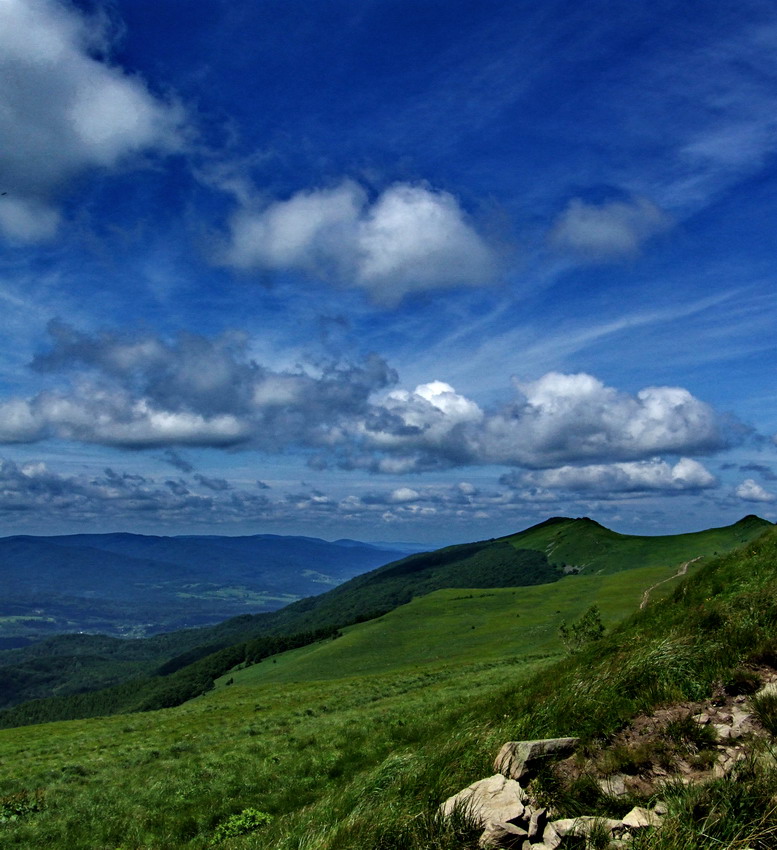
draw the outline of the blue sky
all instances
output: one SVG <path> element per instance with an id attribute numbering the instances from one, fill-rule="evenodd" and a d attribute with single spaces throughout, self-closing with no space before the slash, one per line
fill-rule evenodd
<path id="1" fill-rule="evenodd" d="M 285 533 L 442 543 L 506 534 L 553 515 L 586 515 L 624 532 L 663 533 L 727 524 L 750 512 L 777 521 L 775 366 L 777 174 L 777 10 L 772 2 L 547 2 L 212 0 L 0 1 L 0 534 L 124 530 L 152 533 Z"/>

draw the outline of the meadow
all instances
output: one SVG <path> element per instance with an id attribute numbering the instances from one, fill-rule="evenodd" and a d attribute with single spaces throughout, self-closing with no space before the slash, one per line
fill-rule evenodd
<path id="1" fill-rule="evenodd" d="M 777 664 L 777 534 L 774 530 L 732 554 L 691 566 L 689 575 L 660 584 L 644 611 L 638 608 L 643 589 L 676 573 L 676 565 L 596 575 L 578 575 L 537 587 L 437 591 L 333 638 L 230 672 L 208 693 L 172 709 L 0 730 L 0 847 L 135 850 L 220 847 L 293 850 L 474 850 L 479 832 L 463 819 L 442 821 L 435 812 L 442 799 L 490 772 L 493 756 L 503 741 L 557 735 L 580 735 L 591 754 L 636 713 L 675 701 L 704 698 L 748 661 Z M 770 800 L 777 791 L 774 754 L 767 750 L 735 775 L 700 789 L 675 787 L 664 792 L 670 809 L 665 830 L 635 840 L 634 850 L 677 850 L 688 847 L 769 850 L 777 841 L 777 818 Z M 559 623 L 572 620 L 596 603 L 607 628 L 603 639 L 573 655 L 565 653 L 558 636 Z M 587 799 L 588 812 L 608 814 L 612 800 Z M 574 811 L 574 801 L 557 800 L 559 810 Z"/>

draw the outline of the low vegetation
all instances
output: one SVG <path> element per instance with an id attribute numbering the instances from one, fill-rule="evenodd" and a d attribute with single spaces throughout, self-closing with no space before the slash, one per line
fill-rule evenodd
<path id="1" fill-rule="evenodd" d="M 601 638 L 558 660 L 506 657 L 438 666 L 421 665 L 377 674 L 310 681 L 241 681 L 241 675 L 273 664 L 270 660 L 230 675 L 234 680 L 174 709 L 16 729 L 0 733 L 0 799 L 34 801 L 16 819 L 0 824 L 0 842 L 7 847 L 125 848 L 219 847 L 291 850 L 448 850 L 477 847 L 477 833 L 463 820 L 442 821 L 436 811 L 441 800 L 491 771 L 491 761 L 503 741 L 561 735 L 580 735 L 590 758 L 604 751 L 633 717 L 661 706 L 706 699 L 721 687 L 744 687 L 755 665 L 777 665 L 777 533 L 774 529 L 744 548 L 698 567 L 688 577 L 662 586 L 662 595 L 621 625 L 608 621 L 604 605 L 600 610 L 607 629 Z M 677 850 L 690 847 L 767 850 L 775 846 L 777 777 L 774 754 L 769 744 L 741 763 L 733 774 L 701 785 L 669 785 L 661 791 L 668 808 L 663 827 L 634 838 L 634 850 Z M 709 745 L 681 722 L 667 732 L 667 746 L 702 755 Z M 240 834 L 224 835 L 225 824 L 241 824 Z M 774 708 L 763 702 L 763 717 L 774 716 Z"/>

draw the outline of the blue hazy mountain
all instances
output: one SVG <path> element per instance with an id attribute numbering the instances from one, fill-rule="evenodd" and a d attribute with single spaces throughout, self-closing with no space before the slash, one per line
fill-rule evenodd
<path id="1" fill-rule="evenodd" d="M 317 538 L 273 535 L 164 537 L 124 533 L 0 537 L 0 649 L 22 644 L 28 639 L 61 632 L 94 631 L 118 635 L 139 635 L 218 622 L 237 614 L 271 611 L 299 598 L 321 593 L 359 574 L 404 556 L 407 548 L 391 549 L 350 540 L 330 542 Z"/>

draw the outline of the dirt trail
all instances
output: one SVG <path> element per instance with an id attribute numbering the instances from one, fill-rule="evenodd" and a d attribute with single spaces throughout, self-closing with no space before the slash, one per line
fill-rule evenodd
<path id="1" fill-rule="evenodd" d="M 663 584 L 674 579 L 682 576 L 686 574 L 689 566 L 693 563 L 701 559 L 702 555 L 681 564 L 677 572 L 673 575 L 657 583 L 646 589 L 643 593 L 642 599 L 639 608 L 644 609 L 649 601 L 650 594 L 654 589 Z"/>

